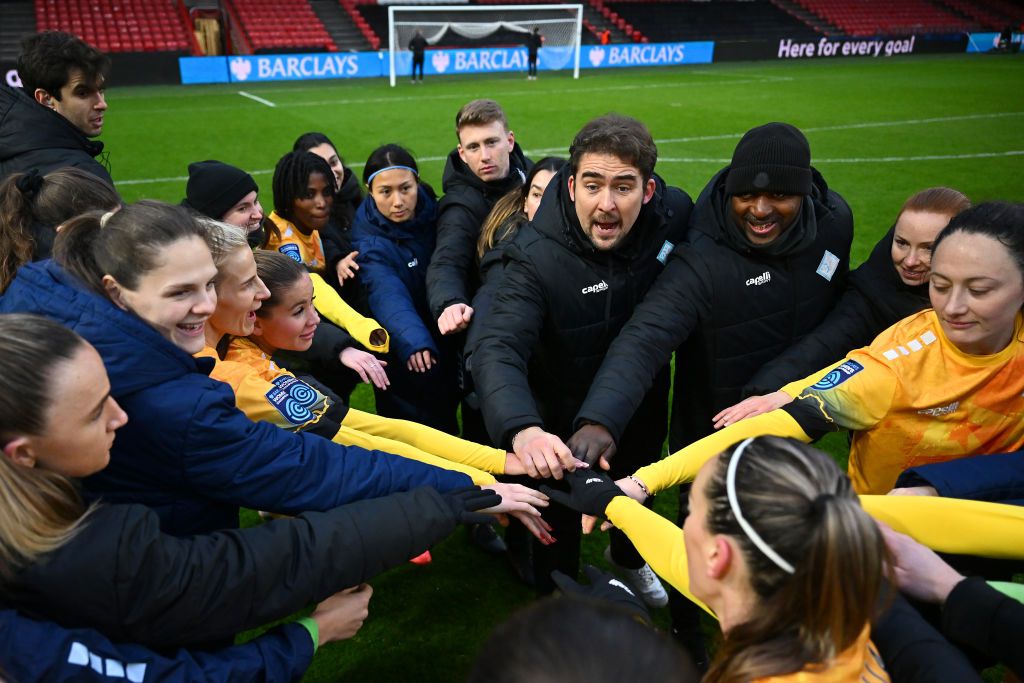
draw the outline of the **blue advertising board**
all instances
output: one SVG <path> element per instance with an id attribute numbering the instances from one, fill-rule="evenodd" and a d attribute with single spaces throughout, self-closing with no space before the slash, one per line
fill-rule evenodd
<path id="1" fill-rule="evenodd" d="M 380 77 L 389 76 L 388 53 L 376 52 L 262 55 L 223 57 L 182 57 L 179 61 L 182 84 L 215 83 L 241 83 L 274 81 Z M 710 40 L 702 42 L 589 46 L 582 48 L 580 68 L 632 67 L 689 64 L 706 64 L 712 61 L 714 45 Z M 432 75 L 518 71 L 527 71 L 527 52 L 525 48 L 474 48 L 432 50 L 427 53 L 425 72 Z M 538 69 L 553 70 L 571 68 L 574 53 L 571 48 L 541 47 L 538 57 Z M 411 55 L 405 51 L 396 55 L 396 72 L 406 76 L 411 70 Z"/>
<path id="2" fill-rule="evenodd" d="M 998 47 L 999 33 L 993 32 L 989 33 L 970 33 L 967 48 L 968 53 L 988 52 Z M 1013 33 L 1011 42 L 1021 46 L 1024 34 L 1018 33 Z"/>

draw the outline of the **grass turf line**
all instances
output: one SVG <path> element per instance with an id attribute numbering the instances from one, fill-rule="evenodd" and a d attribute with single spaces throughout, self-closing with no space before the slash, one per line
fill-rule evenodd
<path id="1" fill-rule="evenodd" d="M 644 120 L 659 143 L 659 174 L 696 197 L 710 176 L 727 162 L 740 135 L 750 127 L 778 119 L 808 130 L 814 164 L 853 207 L 856 225 L 852 260 L 860 262 L 889 227 L 904 199 L 918 189 L 943 184 L 963 190 L 976 202 L 988 199 L 1024 200 L 1024 156 L 1006 154 L 1024 151 L 1024 106 L 1016 86 L 1022 64 L 1020 56 L 945 55 L 884 60 L 865 59 L 723 64 L 674 68 L 589 71 L 577 82 L 562 74 L 545 74 L 529 84 L 519 74 L 429 78 L 424 86 L 389 88 L 384 80 L 338 82 L 245 84 L 244 91 L 276 103 L 275 109 L 238 95 L 239 86 L 173 86 L 118 88 L 113 74 L 105 134 L 111 170 L 125 199 L 155 198 L 173 202 L 182 199 L 188 163 L 213 157 L 256 172 L 266 210 L 272 209 L 271 170 L 299 134 L 313 129 L 327 133 L 356 171 L 375 146 L 392 141 L 405 145 L 421 160 L 421 176 L 439 191 L 444 157 L 455 144 L 453 121 L 456 109 L 471 98 L 492 96 L 504 105 L 517 139 L 531 155 L 566 153 L 573 134 L 590 118 L 614 110 Z M 366 680 L 460 681 L 492 627 L 532 597 L 505 566 L 469 546 L 461 530 L 435 548 L 433 566 L 403 566 L 375 579 L 369 619 L 355 640 L 322 648 L 307 675 L 307 681 Z M 846 436 L 830 435 L 824 447 L 845 464 Z M 585 540 L 583 560 L 599 565 L 603 539 Z M 674 494 L 661 495 L 655 506 L 666 517 L 675 518 Z M 361 386 L 352 405 L 372 410 L 372 393 Z M 917 159 L 925 156 L 992 155 L 961 159 Z M 895 157 L 903 161 L 870 161 Z"/>

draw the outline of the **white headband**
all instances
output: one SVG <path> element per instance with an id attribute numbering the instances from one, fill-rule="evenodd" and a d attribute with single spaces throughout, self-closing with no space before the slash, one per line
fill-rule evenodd
<path id="1" fill-rule="evenodd" d="M 732 511 L 741 528 L 759 550 L 781 569 L 790 574 L 796 573 L 794 567 L 771 548 L 759 535 L 744 517 L 740 509 L 735 482 L 737 468 L 743 452 L 752 441 L 753 436 L 743 441 L 734 452 L 727 469 L 726 485 L 728 500 Z"/>

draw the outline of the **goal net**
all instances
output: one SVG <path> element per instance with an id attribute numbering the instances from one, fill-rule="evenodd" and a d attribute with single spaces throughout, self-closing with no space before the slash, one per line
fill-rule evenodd
<path id="1" fill-rule="evenodd" d="M 544 70 L 573 69 L 574 77 L 578 79 L 583 8 L 578 4 L 510 5 L 418 5 L 392 5 L 388 7 L 388 39 L 390 82 L 395 87 L 398 74 L 408 75 L 411 69 L 411 54 L 408 49 L 409 43 L 418 30 L 423 35 L 429 47 L 448 48 L 459 50 L 499 46 L 517 48 L 520 53 L 511 59 L 503 55 L 502 66 L 496 66 L 491 57 L 481 56 L 478 70 L 509 70 L 521 61 L 524 71 L 527 39 L 535 27 L 543 37 L 537 68 Z M 425 60 L 437 71 L 454 72 L 451 55 L 428 49 Z"/>

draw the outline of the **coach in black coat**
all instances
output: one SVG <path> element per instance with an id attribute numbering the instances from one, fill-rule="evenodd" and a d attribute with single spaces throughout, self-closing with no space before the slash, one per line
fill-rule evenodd
<path id="1" fill-rule="evenodd" d="M 674 251 L 666 268 L 608 352 L 576 419 L 577 428 L 592 422 L 607 428 L 616 443 L 656 377 L 668 364 L 672 351 L 677 349 L 670 441 L 673 451 L 711 432 L 713 415 L 740 400 L 741 391 L 757 370 L 816 327 L 834 306 L 845 285 L 853 230 L 851 209 L 810 164 L 810 149 L 801 132 L 787 124 L 772 123 L 748 131 L 735 150 L 732 164 L 715 175 L 696 201 L 685 243 Z"/>
<path id="2" fill-rule="evenodd" d="M 96 159 L 102 154 L 104 143 L 90 139 L 63 116 L 37 103 L 21 89 L 0 84 L 0 180 L 16 172 L 25 172 L 35 169 L 42 174 L 65 167 L 76 167 L 96 176 L 113 187 L 113 181 L 107 169 Z"/>
<path id="3" fill-rule="evenodd" d="M 848 286 L 836 306 L 821 324 L 797 343 L 760 369 L 748 383 L 744 391 L 745 396 L 765 394 L 776 391 L 790 382 L 800 379 L 843 358 L 851 350 L 868 345 L 878 334 L 903 318 L 929 307 L 928 282 L 909 286 L 901 280 L 893 264 L 891 251 L 895 228 L 892 228 L 875 246 L 867 260 L 850 273 Z"/>
<path id="4" fill-rule="evenodd" d="M 487 428 L 494 442 L 512 448 L 525 460 L 551 459 L 551 442 L 568 455 L 560 441 L 571 433 L 573 419 L 608 348 L 663 267 L 667 255 L 682 238 L 693 202 L 679 188 L 668 188 L 652 174 L 657 152 L 644 125 L 633 119 L 611 115 L 589 122 L 574 140 L 570 165 L 552 179 L 533 222 L 523 226 L 505 252 L 504 276 L 484 317 L 474 323 L 481 329 L 473 355 L 473 371 Z M 641 462 L 651 462 L 660 456 L 665 432 L 668 373 L 665 368 L 639 398 L 644 407 L 625 430 L 622 472 Z M 535 575 L 543 592 L 551 567 L 574 574 L 578 560 L 579 515 L 545 512 L 545 518 L 554 525 L 560 557 L 547 567 L 542 559 L 535 560 Z M 628 151 L 613 155 L 601 141 L 612 135 L 648 141 L 647 157 L 630 158 Z M 644 563 L 623 538 L 621 548 L 613 536 L 612 553 L 618 563 L 637 570 Z"/>

